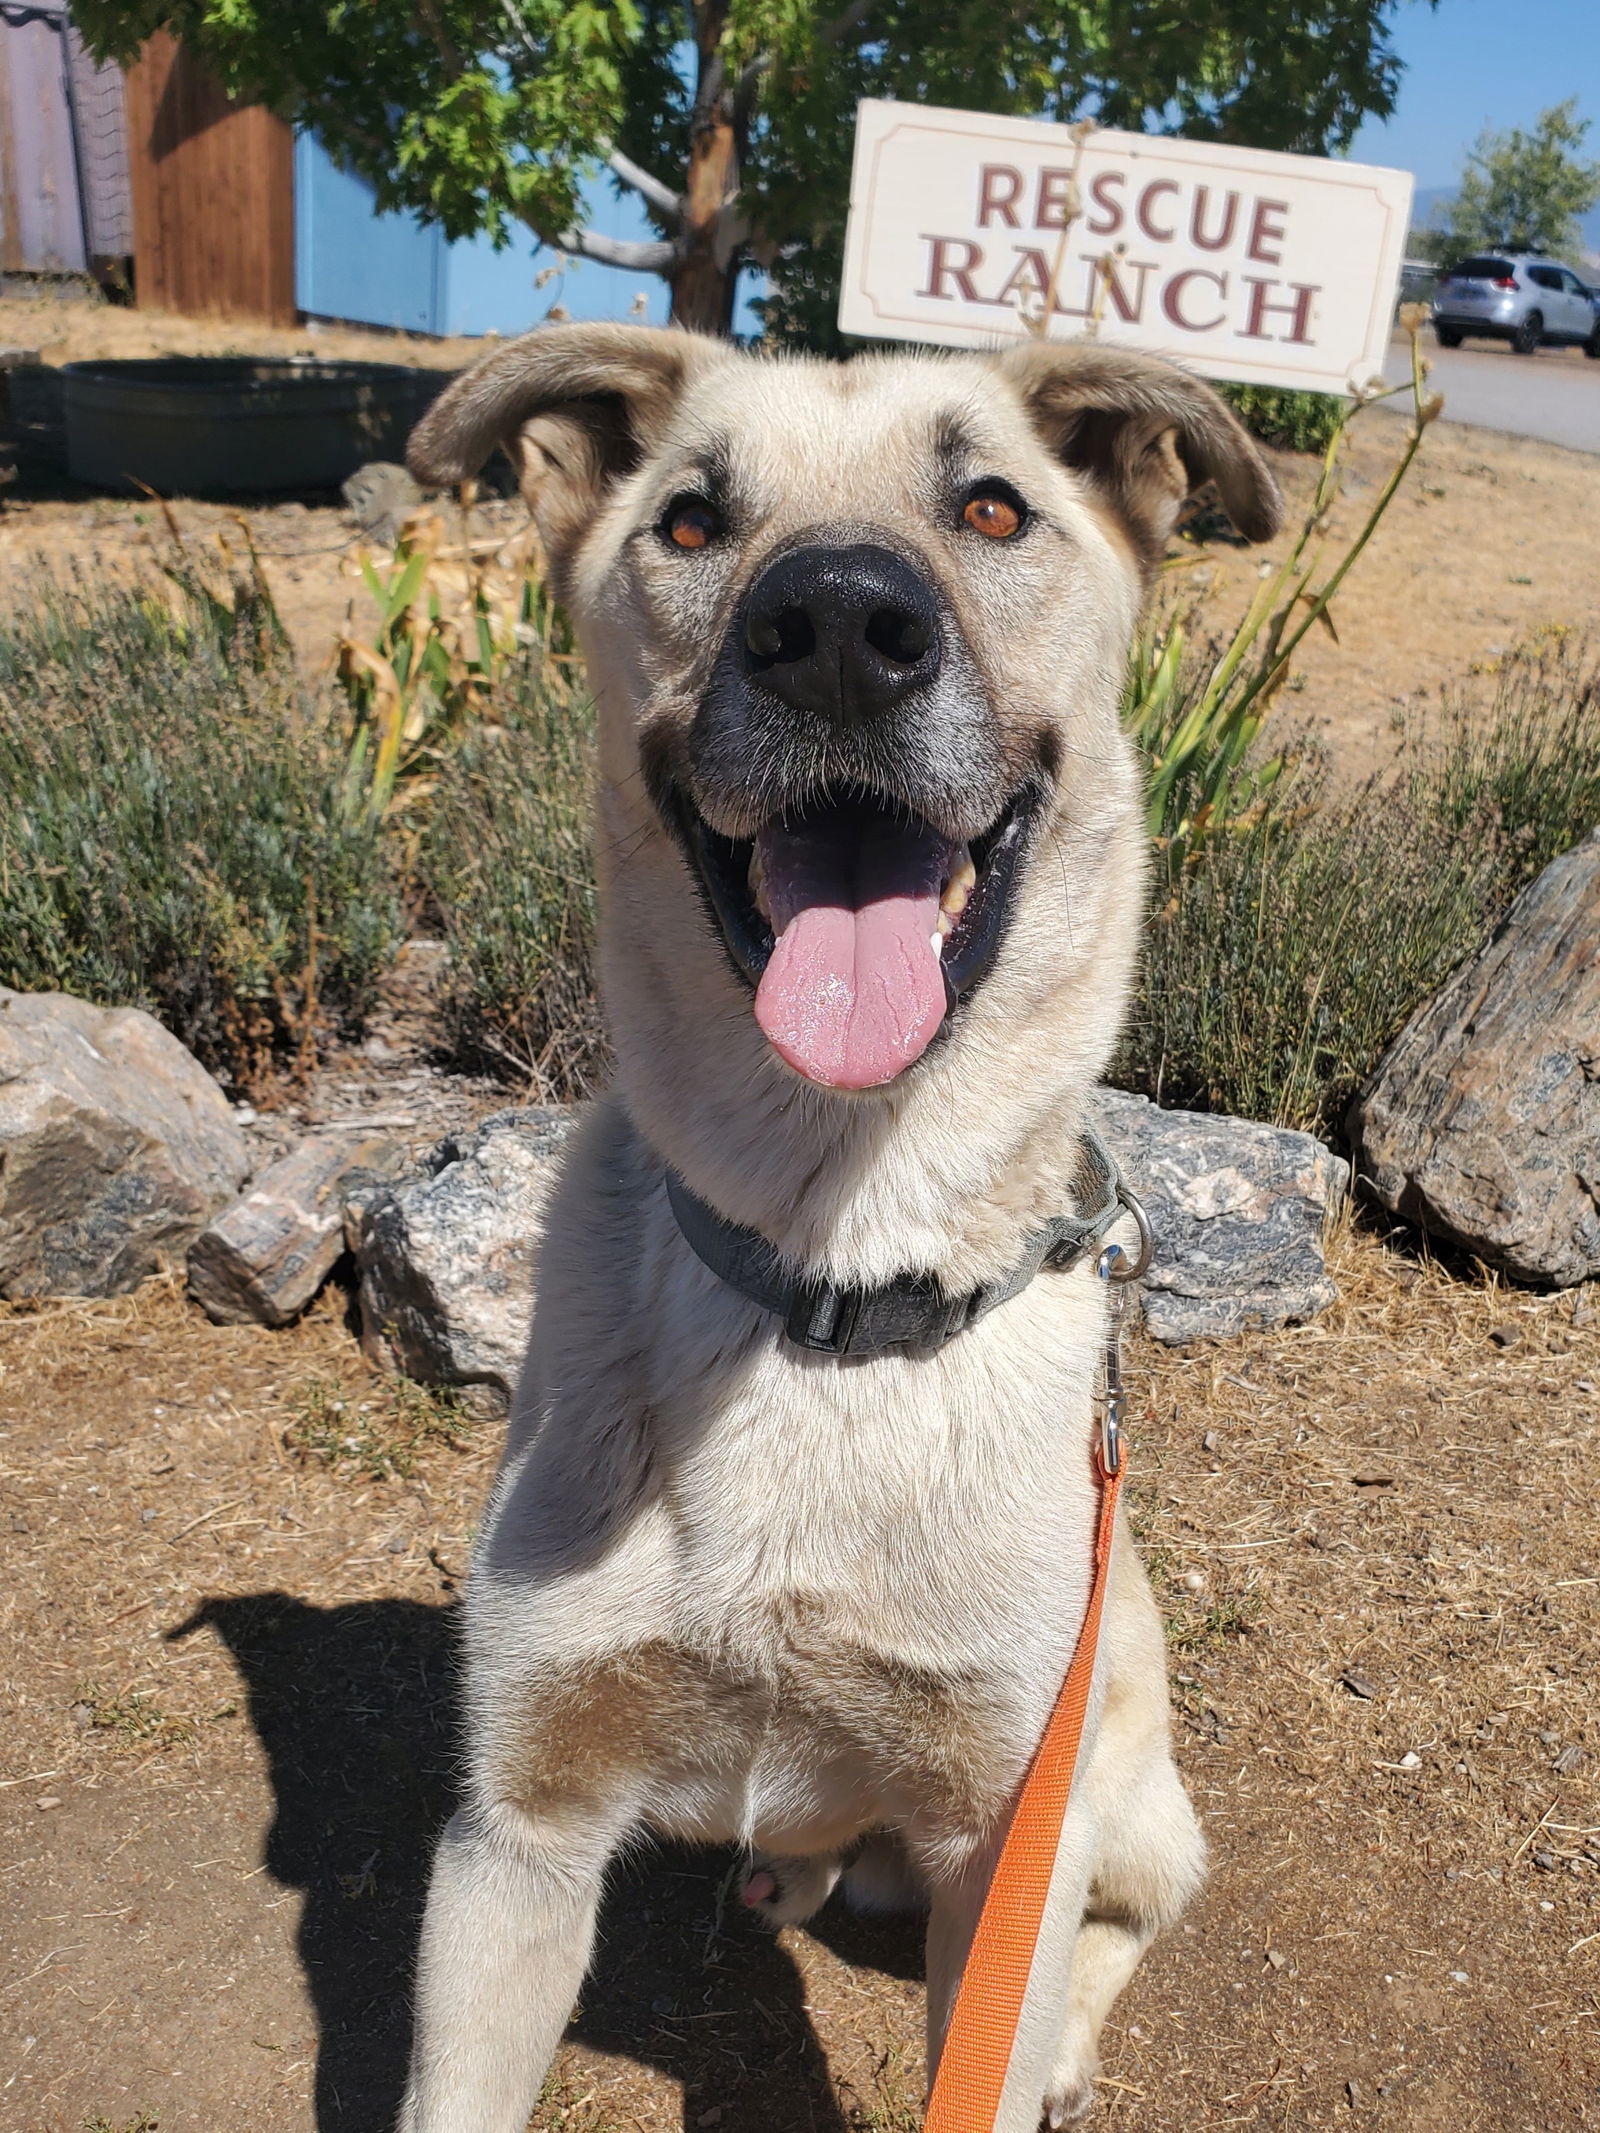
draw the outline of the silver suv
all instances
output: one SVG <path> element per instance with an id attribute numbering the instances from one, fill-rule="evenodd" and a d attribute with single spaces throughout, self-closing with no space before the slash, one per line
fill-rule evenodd
<path id="1" fill-rule="evenodd" d="M 1570 268 L 1538 255 L 1496 252 L 1468 256 L 1448 266 L 1440 275 L 1431 315 L 1440 346 L 1457 348 L 1465 336 L 1509 340 L 1516 353 L 1533 355 L 1541 345 L 1581 345 L 1588 356 L 1600 359 L 1600 300 Z"/>

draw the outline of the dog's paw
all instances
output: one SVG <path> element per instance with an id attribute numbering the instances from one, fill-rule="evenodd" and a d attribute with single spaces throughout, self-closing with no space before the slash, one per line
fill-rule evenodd
<path id="1" fill-rule="evenodd" d="M 740 1901 L 753 1917 L 773 1930 L 808 1919 L 825 1902 L 838 1879 L 841 1868 L 837 1857 L 789 1857 L 755 1854 L 739 1891 Z"/>
<path id="2" fill-rule="evenodd" d="M 1059 2129 L 1085 2119 L 1095 2103 L 1095 2066 L 1079 2069 L 1058 2068 L 1044 2102 L 1041 2118 L 1042 2133 L 1059 2133 Z"/>

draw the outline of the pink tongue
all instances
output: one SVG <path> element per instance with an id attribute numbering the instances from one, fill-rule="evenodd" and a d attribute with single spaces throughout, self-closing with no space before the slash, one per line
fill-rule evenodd
<path id="1" fill-rule="evenodd" d="M 891 825 L 881 815 L 838 809 L 795 829 L 772 825 L 757 839 L 777 943 L 759 984 L 755 1006 L 757 1023 L 779 1054 L 808 1079 L 827 1086 L 860 1089 L 887 1083 L 923 1053 L 944 1019 L 948 1000 L 941 965 L 930 942 L 937 929 L 941 891 L 951 865 L 951 846 L 925 826 Z"/>

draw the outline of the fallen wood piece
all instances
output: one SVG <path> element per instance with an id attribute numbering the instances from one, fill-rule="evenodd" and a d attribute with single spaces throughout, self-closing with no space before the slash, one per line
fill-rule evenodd
<path id="1" fill-rule="evenodd" d="M 215 1323 L 285 1326 L 305 1308 L 344 1252 L 344 1206 L 360 1189 L 398 1177 L 407 1165 L 403 1147 L 383 1133 L 315 1132 L 259 1176 L 251 1190 L 220 1215 L 194 1242 L 188 1256 L 189 1291 Z"/>

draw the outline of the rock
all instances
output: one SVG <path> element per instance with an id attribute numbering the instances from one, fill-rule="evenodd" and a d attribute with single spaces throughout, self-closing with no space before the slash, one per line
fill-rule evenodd
<path id="1" fill-rule="evenodd" d="M 406 519 L 418 510 L 423 501 L 423 491 L 403 465 L 381 461 L 364 464 L 346 479 L 340 492 L 362 532 L 384 545 L 393 545 Z"/>
<path id="2" fill-rule="evenodd" d="M 572 1121 L 561 1109 L 531 1109 L 497 1114 L 472 1133 L 441 1142 L 421 1177 L 368 1194 L 346 1212 L 345 1231 L 359 1269 L 364 1343 L 372 1355 L 426 1382 L 489 1385 L 508 1397 L 517 1379 L 531 1319 L 533 1261 L 555 1157 Z M 1158 1258 L 1145 1287 L 1144 1307 L 1152 1332 L 1166 1341 L 1187 1341 L 1312 1316 L 1335 1298 L 1322 1258 L 1321 1226 L 1343 1190 L 1348 1168 L 1311 1137 L 1231 1119 L 1162 1111 L 1142 1098 L 1105 1090 L 1099 1098 L 1104 1136 L 1147 1206 L 1158 1239 Z"/>
<path id="3" fill-rule="evenodd" d="M 164 1262 L 178 1259 L 219 1208 L 235 1197 L 252 1167 L 252 1154 L 221 1090 L 184 1046 L 142 1010 L 101 1008 L 64 994 L 21 994 L 0 988 L 0 1296 L 107 1295 L 128 1291 Z"/>
<path id="4" fill-rule="evenodd" d="M 1096 1097 L 1102 1135 L 1149 1214 L 1156 1241 L 1156 1258 L 1141 1287 L 1146 1323 L 1156 1338 L 1173 1343 L 1232 1335 L 1248 1328 L 1272 1327 L 1313 1317 L 1335 1300 L 1336 1290 L 1324 1267 L 1323 1237 L 1326 1221 L 1344 1197 L 1349 1167 L 1312 1135 L 1231 1117 L 1161 1109 L 1145 1098 L 1105 1088 Z"/>
<path id="5" fill-rule="evenodd" d="M 1600 833 L 1600 828 L 1549 867 L 1521 894 L 1492 938 L 1410 1022 L 1385 1057 L 1351 1115 L 1360 1174 L 1384 1206 L 1521 1280 L 1564 1287 L 1600 1275 Z"/>
<path id="6" fill-rule="evenodd" d="M 1352 1669 L 1347 1669 L 1339 1677 L 1342 1685 L 1353 1695 L 1360 1699 L 1369 1700 L 1376 1698 L 1377 1689 L 1365 1676 Z"/>
<path id="7" fill-rule="evenodd" d="M 424 1176 L 373 1194 L 353 1208 L 347 1224 L 359 1269 L 363 1342 L 371 1355 L 427 1383 L 487 1385 L 509 1400 L 520 1370 L 532 1316 L 534 1255 L 558 1151 L 572 1126 L 569 1112 L 530 1108 L 497 1113 L 469 1134 L 444 1140 L 432 1153 Z"/>
<path id="8" fill-rule="evenodd" d="M 346 1202 L 363 1189 L 400 1176 L 408 1163 L 403 1147 L 384 1133 L 325 1131 L 313 1134 L 259 1175 L 248 1193 L 225 1211 L 195 1241 L 188 1254 L 188 1290 L 218 1324 L 259 1323 L 277 1328 L 289 1324 L 308 1304 L 345 1250 L 344 1215 Z"/>

